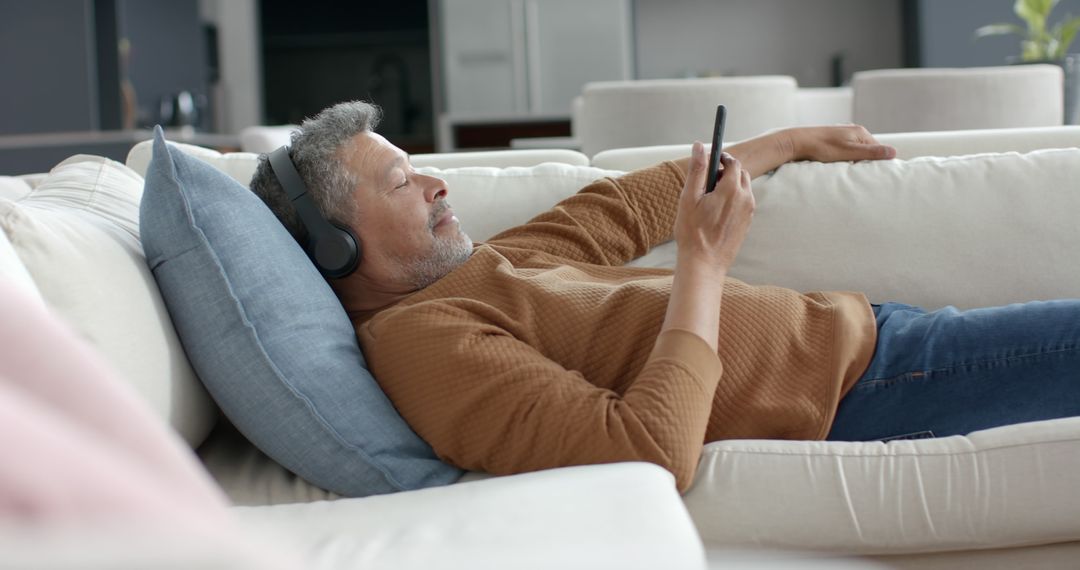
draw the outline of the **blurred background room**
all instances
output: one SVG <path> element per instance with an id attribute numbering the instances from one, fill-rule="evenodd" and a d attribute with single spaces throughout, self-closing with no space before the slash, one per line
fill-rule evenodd
<path id="1" fill-rule="evenodd" d="M 1011 0 L 404 0 L 378 2 L 255 0 L 0 0 L 0 71 L 6 79 L 0 94 L 0 173 L 46 168 L 74 152 L 90 152 L 122 160 L 133 142 L 148 138 L 148 128 L 162 123 L 187 142 L 225 150 L 240 150 L 244 128 L 295 124 L 338 100 L 363 99 L 377 103 L 386 111 L 380 132 L 410 153 L 519 147 L 580 147 L 574 131 L 575 101 L 589 82 L 764 76 L 787 76 L 806 91 L 849 86 L 856 72 L 880 69 L 1003 66 L 1019 52 L 1020 37 L 1005 35 L 975 39 L 975 29 L 998 22 L 1018 23 Z M 1063 0 L 1054 13 L 1080 12 L 1080 0 Z"/>

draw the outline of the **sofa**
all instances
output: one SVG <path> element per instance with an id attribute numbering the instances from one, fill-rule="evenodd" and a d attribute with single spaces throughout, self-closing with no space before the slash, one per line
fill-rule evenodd
<path id="1" fill-rule="evenodd" d="M 152 149 L 149 141 L 135 145 L 124 164 L 86 155 L 71 157 L 49 172 L 0 178 L 0 278 L 16 283 L 51 309 L 90 342 L 188 444 L 234 504 L 236 520 L 270 546 L 298 554 L 308 567 L 617 568 L 794 567 L 976 568 L 1067 567 L 1080 557 L 1080 497 L 1073 490 L 1080 467 L 1080 417 L 1008 426 L 937 440 L 842 443 L 838 442 L 728 441 L 705 444 L 694 485 L 681 497 L 670 474 L 653 464 L 629 463 L 575 467 L 504 477 L 469 472 L 449 486 L 346 499 L 299 478 L 249 442 L 219 412 L 192 369 L 140 247 L 137 210 Z M 745 281 L 797 288 L 862 290 L 874 301 L 897 300 L 933 308 L 953 304 L 960 308 L 1080 295 L 1080 273 L 1071 254 L 1080 232 L 1071 215 L 1080 205 L 1080 127 L 881 136 L 900 150 L 899 160 L 851 164 L 794 163 L 754 181 L 758 204 L 753 227 L 731 274 Z M 462 227 L 477 241 L 531 217 L 594 179 L 688 153 L 688 145 L 606 151 L 590 159 L 569 151 L 514 151 L 413 156 L 414 166 L 446 180 Z M 28 542 L 16 530 L 0 533 L 0 544 L 18 560 L 46 567 L 123 567 L 109 556 L 133 549 L 126 535 L 34 535 Z M 244 183 L 252 176 L 257 155 L 175 146 Z M 143 566 L 163 551 L 182 557 L 187 550 L 160 536 L 138 542 L 144 552 L 129 567 Z M 671 242 L 632 262 L 640 266 L 671 267 L 675 254 Z M 88 547 L 96 557 L 61 556 L 64 547 Z M 229 556 L 207 558 L 227 568 Z"/>

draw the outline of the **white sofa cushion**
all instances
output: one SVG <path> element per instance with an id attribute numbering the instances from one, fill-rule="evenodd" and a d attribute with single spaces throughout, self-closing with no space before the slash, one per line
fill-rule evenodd
<path id="1" fill-rule="evenodd" d="M 1018 152 L 1024 153 L 1039 149 L 1080 147 L 1080 126 L 1055 127 L 1017 128 L 906 133 L 874 134 L 877 141 L 896 147 L 898 159 L 909 159 L 927 156 L 937 157 L 989 153 Z M 597 168 L 620 170 L 631 170 L 650 166 L 665 160 L 673 160 L 690 156 L 691 143 L 670 145 L 662 145 L 604 151 L 593 157 L 591 164 Z"/>
<path id="2" fill-rule="evenodd" d="M 544 150 L 524 150 L 421 154 L 411 155 L 410 160 L 413 166 L 440 169 L 446 169 L 479 166 L 497 168 L 520 167 L 531 167 L 547 163 L 554 163 L 576 166 L 587 166 L 590 160 L 584 155 L 575 151 L 564 149 L 548 149 Z M 183 143 L 171 143 L 188 154 L 212 165 L 246 186 L 250 181 L 257 167 L 259 153 L 237 152 L 223 154 L 211 149 Z M 126 164 L 141 176 L 145 176 L 152 154 L 152 141 L 143 141 L 132 148 L 126 159 Z M 0 192 L 4 192 L 3 177 L 0 177 Z"/>
<path id="3" fill-rule="evenodd" d="M 216 411 L 189 365 L 144 258 L 139 238 L 138 211 L 143 185 L 141 177 L 123 165 L 105 158 L 77 155 L 57 165 L 42 182 L 18 201 L 0 200 L 0 228 L 48 305 L 92 343 L 128 382 L 144 396 L 154 410 L 194 446 L 204 439 L 216 417 Z"/>
<path id="4" fill-rule="evenodd" d="M 678 497 L 671 474 L 656 466 L 639 462 L 564 468 L 368 498 L 263 507 L 236 507 L 234 511 L 248 530 L 281 537 L 278 542 L 301 552 L 319 568 L 484 569 L 704 569 L 704 549 Z"/>
<path id="5" fill-rule="evenodd" d="M 44 304 L 41 294 L 15 249 L 8 238 L 6 232 L 0 231 L 0 278 L 11 282 L 28 293 L 30 297 Z M 4 199 L 0 198 L 0 208 L 3 208 Z"/>
<path id="6" fill-rule="evenodd" d="M 1043 299 L 1080 297 L 1080 264 L 1072 257 L 1073 245 L 1080 242 L 1080 228 L 1074 217 L 1080 210 L 1080 194 L 1074 182 L 1080 178 L 1080 149 L 1047 149 L 1024 154 L 1013 153 L 852 163 L 792 163 L 754 181 L 757 208 L 752 226 L 730 274 L 749 283 L 777 285 L 802 291 L 852 290 L 866 293 L 872 302 L 898 301 L 933 309 L 948 305 L 967 308 Z M 674 243 L 662 245 L 633 263 L 640 266 L 671 267 L 674 262 Z"/>
<path id="7" fill-rule="evenodd" d="M 0 176 L 0 199 L 17 200 L 25 196 L 31 191 L 32 187 L 24 177 L 14 176 Z"/>
<path id="8" fill-rule="evenodd" d="M 249 184 L 257 166 L 258 154 L 249 152 L 236 152 L 223 154 L 211 149 L 190 144 L 170 142 L 169 144 L 181 150 L 187 155 L 192 156 L 210 164 L 225 173 L 245 186 Z M 150 161 L 153 155 L 153 140 L 147 140 L 134 145 L 129 152 L 125 162 L 127 166 L 139 175 L 145 177 Z"/>
<path id="9" fill-rule="evenodd" d="M 1064 118 L 1063 67 L 1052 64 L 1031 64 L 992 67 L 879 69 L 854 72 L 851 79 L 853 94 L 852 113 L 854 121 L 876 132 L 903 132 L 994 128 L 1061 126 Z"/>
<path id="10" fill-rule="evenodd" d="M 605 176 L 622 174 L 622 172 L 556 163 L 546 163 L 531 167 L 511 167 L 507 168 L 473 167 L 440 169 L 429 167 L 417 168 L 419 172 L 444 179 L 448 188 L 447 200 L 452 205 L 464 231 L 475 241 L 483 241 L 504 229 L 524 223 L 536 215 L 548 209 L 559 201 L 572 195 L 591 182 Z"/>
<path id="11" fill-rule="evenodd" d="M 696 481 L 684 499 L 705 542 L 727 546 L 816 549 L 863 554 L 885 554 L 1008 547 L 1070 541 L 1080 539 L 1080 496 L 1075 489 L 1080 466 L 1080 417 L 999 427 L 948 438 L 883 442 L 789 442 L 758 440 L 736 440 L 706 444 Z"/>

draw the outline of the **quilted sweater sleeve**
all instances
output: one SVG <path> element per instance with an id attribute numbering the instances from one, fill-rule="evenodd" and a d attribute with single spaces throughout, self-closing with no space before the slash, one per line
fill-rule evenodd
<path id="1" fill-rule="evenodd" d="M 648 252 L 654 246 L 672 238 L 678 200 L 684 180 L 683 171 L 671 161 L 656 166 L 632 172 L 618 178 L 603 178 L 592 183 L 546 212 L 535 217 L 527 223 L 500 233 L 488 240 L 489 244 L 532 251 L 541 251 L 566 259 L 602 265 L 621 265 Z"/>
<path id="2" fill-rule="evenodd" d="M 712 397 L 721 375 L 721 362 L 705 341 L 687 331 L 673 330 L 662 333 L 641 372 L 622 394 L 590 384 L 579 372 L 566 369 L 496 327 L 485 325 L 464 311 L 444 305 L 412 308 L 410 318 L 391 318 L 362 329 L 371 364 L 383 388 L 413 429 L 426 440 L 442 459 L 463 468 L 497 474 L 511 474 L 573 465 L 645 460 L 659 465 L 674 473 L 679 490 L 684 492 L 693 481 L 710 413 Z"/>

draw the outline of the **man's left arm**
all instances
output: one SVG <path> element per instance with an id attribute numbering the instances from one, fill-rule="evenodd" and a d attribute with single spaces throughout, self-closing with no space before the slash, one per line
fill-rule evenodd
<path id="1" fill-rule="evenodd" d="M 892 159 L 896 157 L 896 151 L 892 146 L 880 144 L 864 127 L 857 125 L 842 125 L 838 126 L 798 127 L 779 130 L 732 145 L 724 149 L 740 161 L 744 169 L 750 172 L 753 179 L 774 170 L 787 162 L 804 161 L 831 162 Z M 674 162 L 685 172 L 690 161 L 688 157 Z"/>

